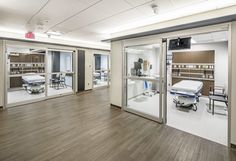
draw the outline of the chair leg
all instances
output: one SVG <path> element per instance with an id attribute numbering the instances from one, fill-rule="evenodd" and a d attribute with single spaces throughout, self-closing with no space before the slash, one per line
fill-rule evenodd
<path id="1" fill-rule="evenodd" d="M 209 97 L 209 109 L 211 112 L 211 99 Z"/>
<path id="2" fill-rule="evenodd" d="M 214 115 L 214 101 L 213 99 L 213 104 L 212 111 L 212 115 Z"/>

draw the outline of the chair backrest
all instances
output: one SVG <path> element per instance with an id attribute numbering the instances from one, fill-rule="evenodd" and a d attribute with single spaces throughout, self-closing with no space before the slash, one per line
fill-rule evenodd
<path id="1" fill-rule="evenodd" d="M 60 73 L 60 78 L 61 80 L 65 80 L 66 74 L 67 73 L 62 73 L 61 75 Z"/>
<path id="2" fill-rule="evenodd" d="M 60 74 L 58 72 L 56 75 L 57 80 L 58 79 L 60 78 Z"/>

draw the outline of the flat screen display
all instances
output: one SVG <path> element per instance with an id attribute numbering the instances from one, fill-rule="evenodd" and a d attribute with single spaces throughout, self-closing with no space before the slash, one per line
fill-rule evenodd
<path id="1" fill-rule="evenodd" d="M 169 50 L 177 50 L 186 49 L 190 49 L 191 47 L 191 37 L 186 37 L 188 38 L 184 38 L 172 39 L 169 41 Z"/>

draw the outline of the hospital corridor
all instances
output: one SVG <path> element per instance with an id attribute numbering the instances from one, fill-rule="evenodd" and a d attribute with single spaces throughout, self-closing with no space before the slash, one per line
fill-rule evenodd
<path id="1" fill-rule="evenodd" d="M 0 0 L 0 161 L 236 161 L 236 30 L 236 0 L 84 0 Z"/>

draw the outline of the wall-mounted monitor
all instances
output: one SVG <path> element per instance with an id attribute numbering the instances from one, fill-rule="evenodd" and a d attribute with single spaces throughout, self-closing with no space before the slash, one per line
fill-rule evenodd
<path id="1" fill-rule="evenodd" d="M 169 41 L 169 50 L 177 50 L 186 49 L 190 49 L 191 47 L 191 37 L 186 37 L 188 38 L 184 38 L 172 39 Z"/>

